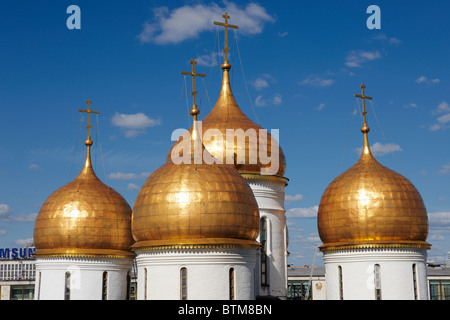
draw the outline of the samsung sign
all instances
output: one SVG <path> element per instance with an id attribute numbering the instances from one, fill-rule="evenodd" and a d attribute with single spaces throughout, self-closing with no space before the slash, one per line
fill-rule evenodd
<path id="1" fill-rule="evenodd" d="M 0 248 L 0 258 L 10 258 L 8 259 L 20 258 L 22 259 L 31 258 L 33 254 L 36 250 L 35 248 Z"/>

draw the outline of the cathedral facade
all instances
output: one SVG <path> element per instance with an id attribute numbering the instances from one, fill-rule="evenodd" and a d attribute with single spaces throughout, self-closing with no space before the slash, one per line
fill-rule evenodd
<path id="1" fill-rule="evenodd" d="M 83 169 L 75 180 L 54 192 L 43 205 L 36 220 L 34 235 L 36 263 L 36 299 L 109 299 L 124 300 L 129 295 L 131 266 L 135 260 L 137 267 L 137 299 L 142 300 L 226 300 L 287 299 L 287 257 L 288 235 L 284 204 L 285 190 L 289 180 L 285 177 L 286 159 L 278 142 L 259 125 L 250 120 L 240 109 L 232 93 L 230 84 L 227 36 L 228 28 L 238 28 L 228 23 L 229 16 L 224 14 L 225 23 L 215 23 L 225 27 L 225 59 L 222 65 L 222 86 L 215 106 L 199 125 L 199 111 L 196 104 L 195 77 L 204 76 L 195 72 L 195 60 L 191 60 L 192 72 L 183 72 L 193 77 L 193 103 L 191 111 L 193 126 L 174 144 L 162 166 L 152 173 L 140 190 L 132 209 L 120 194 L 100 181 L 95 174 L 90 161 L 90 121 L 91 109 L 78 111 L 88 112 L 88 131 L 86 161 Z M 428 224 L 426 210 L 419 193 L 406 178 L 378 163 L 370 152 L 364 108 L 364 148 L 360 159 L 355 165 L 332 182 L 324 192 L 318 211 L 318 227 L 326 269 L 327 299 L 426 299 L 426 259 Z M 203 139 L 208 129 L 225 137 L 231 129 L 235 135 L 232 140 Z M 262 156 L 271 154 L 270 162 Z"/>

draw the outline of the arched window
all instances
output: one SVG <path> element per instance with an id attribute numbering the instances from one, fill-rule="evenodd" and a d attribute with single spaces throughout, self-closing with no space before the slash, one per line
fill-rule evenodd
<path id="1" fill-rule="evenodd" d="M 381 300 L 381 279 L 380 270 L 380 266 L 379 264 L 375 264 L 374 269 L 374 279 L 375 295 L 375 299 L 377 300 Z"/>
<path id="2" fill-rule="evenodd" d="M 66 300 L 70 300 L 70 283 L 71 281 L 70 276 L 71 278 L 71 274 L 68 270 L 65 274 L 65 284 L 64 299 Z"/>
<path id="3" fill-rule="evenodd" d="M 102 300 L 107 300 L 107 295 L 108 287 L 107 289 L 108 283 L 108 273 L 105 271 L 102 276 Z"/>
<path id="4" fill-rule="evenodd" d="M 261 259 L 260 263 L 261 277 L 261 285 L 263 286 L 267 286 L 268 284 L 267 260 L 267 222 L 266 218 L 261 218 L 260 225 L 260 229 Z"/>
<path id="5" fill-rule="evenodd" d="M 180 271 L 180 299 L 183 300 L 187 300 L 187 270 L 184 266 Z"/>
<path id="6" fill-rule="evenodd" d="M 338 266 L 339 285 L 339 296 L 340 300 L 343 300 L 343 284 L 342 267 L 340 266 Z"/>
<path id="7" fill-rule="evenodd" d="M 235 273 L 234 268 L 230 268 L 229 273 L 229 300 L 235 300 Z"/>

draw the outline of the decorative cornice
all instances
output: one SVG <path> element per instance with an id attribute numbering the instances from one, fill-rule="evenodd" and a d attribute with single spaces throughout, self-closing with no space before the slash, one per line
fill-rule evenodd
<path id="1" fill-rule="evenodd" d="M 259 174 L 247 173 L 240 172 L 241 175 L 244 179 L 249 180 L 260 180 L 273 182 L 282 184 L 286 186 L 288 185 L 289 178 L 288 180 L 288 178 L 276 175 L 263 175 Z"/>
<path id="2" fill-rule="evenodd" d="M 426 242 L 413 242 L 415 241 L 408 242 L 381 242 L 367 243 L 369 242 L 363 243 L 334 243 L 324 244 L 318 247 L 322 252 L 331 251 L 347 250 L 358 249 L 377 249 L 394 248 L 392 249 L 402 248 L 409 249 L 407 248 L 424 249 L 430 249 L 431 245 Z"/>
<path id="3" fill-rule="evenodd" d="M 136 252 L 154 250 L 176 250 L 199 249 L 207 249 L 230 248 L 259 248 L 260 244 L 256 241 L 250 240 L 235 239 L 219 238 L 207 238 L 205 239 L 186 239 L 164 240 L 142 241 L 138 241 L 132 246 L 132 250 Z"/>
<path id="4" fill-rule="evenodd" d="M 34 257 L 39 258 L 120 258 L 133 259 L 135 256 L 135 254 L 131 252 L 118 250 L 112 250 L 100 249 L 96 250 L 80 249 L 38 249 L 33 255 Z"/>

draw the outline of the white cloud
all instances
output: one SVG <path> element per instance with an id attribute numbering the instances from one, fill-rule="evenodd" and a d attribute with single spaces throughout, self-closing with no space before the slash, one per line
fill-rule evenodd
<path id="1" fill-rule="evenodd" d="M 420 76 L 419 78 L 415 80 L 415 82 L 420 84 L 421 83 L 427 82 L 427 77 L 423 76 Z"/>
<path id="2" fill-rule="evenodd" d="M 450 161 L 448 164 L 444 164 L 442 167 L 442 169 L 438 172 L 441 174 L 450 174 Z"/>
<path id="3" fill-rule="evenodd" d="M 303 201 L 304 198 L 302 194 L 298 194 L 294 195 L 286 195 L 285 198 L 285 205 L 289 205 L 295 202 L 299 201 Z"/>
<path id="4" fill-rule="evenodd" d="M 162 122 L 161 119 L 154 119 L 150 118 L 143 113 L 129 114 L 120 114 L 116 112 L 114 116 L 113 116 L 111 120 L 113 125 L 121 128 L 125 133 L 125 137 L 133 137 L 145 133 L 145 128 L 161 125 Z"/>
<path id="5" fill-rule="evenodd" d="M 320 112 L 325 106 L 325 103 L 321 103 L 317 108 Z"/>
<path id="6" fill-rule="evenodd" d="M 398 144 L 392 143 L 384 144 L 377 142 L 370 146 L 371 153 L 375 156 L 382 156 L 391 153 L 399 151 L 402 151 L 402 149 Z M 361 146 L 361 148 L 354 149 L 357 153 L 361 153 L 363 148 Z"/>
<path id="7" fill-rule="evenodd" d="M 8 221 L 17 222 L 32 222 L 36 220 L 38 213 L 33 213 L 29 214 L 20 214 L 16 216 L 11 216 L 8 220 Z"/>
<path id="8" fill-rule="evenodd" d="M 448 123 L 446 122 L 450 122 L 450 113 L 446 114 L 442 116 L 437 118 L 437 121 L 443 124 Z"/>
<path id="9" fill-rule="evenodd" d="M 129 183 L 127 187 L 127 190 L 132 191 L 138 190 L 141 188 L 135 184 L 131 183 Z"/>
<path id="10" fill-rule="evenodd" d="M 346 58 L 345 66 L 349 67 L 362 67 L 363 63 L 381 58 L 381 54 L 377 51 L 369 51 L 355 50 L 350 52 L 350 53 Z"/>
<path id="11" fill-rule="evenodd" d="M 385 35 L 387 34 L 381 33 L 374 37 L 373 38 L 373 39 L 382 41 L 386 41 L 390 44 L 399 45 L 402 41 L 399 39 L 394 37 L 390 37 L 390 38 Z"/>
<path id="12" fill-rule="evenodd" d="M 274 94 L 273 98 L 268 98 L 266 99 L 261 95 L 258 96 L 255 101 L 255 105 L 260 107 L 271 106 L 278 106 L 282 104 L 282 95 L 278 94 Z"/>
<path id="13" fill-rule="evenodd" d="M 267 81 L 267 80 L 260 78 L 258 78 L 258 80 L 257 78 L 253 84 L 257 91 L 258 90 L 262 90 L 264 88 L 268 87 L 269 85 Z"/>
<path id="14" fill-rule="evenodd" d="M 440 79 L 439 78 L 431 79 L 430 80 L 425 76 L 422 75 L 413 82 L 420 84 L 425 83 L 429 84 L 431 83 L 435 84 L 440 83 Z"/>
<path id="15" fill-rule="evenodd" d="M 406 108 L 417 108 L 418 107 L 417 104 L 413 103 L 411 103 L 404 106 Z"/>
<path id="16" fill-rule="evenodd" d="M 282 104 L 282 96 L 279 94 L 275 94 L 272 100 L 272 102 L 273 104 L 278 106 Z"/>
<path id="17" fill-rule="evenodd" d="M 280 37 L 284 37 L 288 35 L 288 32 L 282 32 L 284 33 L 279 32 L 278 34 Z"/>
<path id="18" fill-rule="evenodd" d="M 245 8 L 241 8 L 232 2 L 224 1 L 224 8 L 214 3 L 206 4 L 187 5 L 171 10 L 166 7 L 158 7 L 153 10 L 154 18 L 149 22 L 145 22 L 143 31 L 137 36 L 141 43 L 153 43 L 162 45 L 179 43 L 185 40 L 198 38 L 200 33 L 210 31 L 214 31 L 218 27 L 213 24 L 214 21 L 223 21 L 222 17 L 225 11 L 231 17 L 229 21 L 230 24 L 238 25 L 241 32 L 248 35 L 258 34 L 262 32 L 264 24 L 268 22 L 274 22 L 274 18 L 269 15 L 263 7 L 255 3 L 249 3 Z"/>
<path id="19" fill-rule="evenodd" d="M 251 83 L 255 88 L 255 89 L 259 91 L 265 88 L 269 87 L 269 82 L 271 83 L 275 82 L 275 80 L 271 75 L 267 74 L 263 74 L 256 79 L 256 80 Z"/>
<path id="20" fill-rule="evenodd" d="M 433 114 L 450 113 L 450 107 L 448 103 L 444 101 L 437 106 L 437 107 L 435 111 L 433 111 Z"/>
<path id="21" fill-rule="evenodd" d="M 318 206 L 312 206 L 314 207 L 304 208 L 296 208 L 288 209 L 286 213 L 286 217 L 289 218 L 313 218 L 317 217 L 318 210 Z"/>
<path id="22" fill-rule="evenodd" d="M 26 239 L 19 239 L 14 242 L 14 244 L 20 247 L 25 247 L 26 245 L 33 244 L 33 238 L 28 238 Z"/>
<path id="23" fill-rule="evenodd" d="M 196 59 L 198 65 L 200 66 L 213 67 L 218 65 L 219 63 L 217 56 L 223 56 L 223 53 L 211 52 L 211 53 L 199 56 Z"/>
<path id="24" fill-rule="evenodd" d="M 15 216 L 12 215 L 13 211 L 7 204 L 0 204 L 0 220 L 11 222 L 31 222 L 35 220 L 37 216 L 37 213 L 27 214 L 29 215 L 22 214 Z"/>
<path id="25" fill-rule="evenodd" d="M 450 107 L 448 103 L 444 101 L 442 101 L 432 113 L 434 115 L 441 115 L 436 119 L 438 123 L 432 124 L 429 128 L 431 131 L 444 130 L 449 126 L 450 118 Z"/>
<path id="26" fill-rule="evenodd" d="M 33 170 L 40 170 L 43 168 L 41 168 L 36 164 L 30 164 L 28 167 L 28 169 Z"/>
<path id="27" fill-rule="evenodd" d="M 8 219 L 12 214 L 12 209 L 6 204 L 0 204 L 0 219 Z"/>
<path id="28" fill-rule="evenodd" d="M 392 36 L 389 40 L 389 43 L 392 44 L 400 44 L 402 41 L 400 39 L 393 37 Z"/>
<path id="29" fill-rule="evenodd" d="M 437 124 L 432 124 L 434 125 L 431 125 L 429 129 L 431 130 L 429 131 L 437 131 L 441 129 L 442 128 L 441 125 Z"/>
<path id="30" fill-rule="evenodd" d="M 112 173 L 108 175 L 107 176 L 108 179 L 121 180 L 134 180 L 148 178 L 150 174 L 151 173 L 143 172 L 141 174 L 129 173 L 115 172 L 117 173 Z"/>
<path id="31" fill-rule="evenodd" d="M 299 82 L 299 85 L 310 85 L 316 87 L 324 87 L 331 86 L 335 81 L 332 79 L 324 79 L 316 75 L 310 75 L 305 79 Z"/>
<path id="32" fill-rule="evenodd" d="M 440 230 L 445 232 L 443 233 L 450 233 L 450 212 L 437 212 L 435 213 L 430 213 L 428 214 L 428 218 L 430 226 L 430 228 L 432 228 L 435 230 Z"/>

